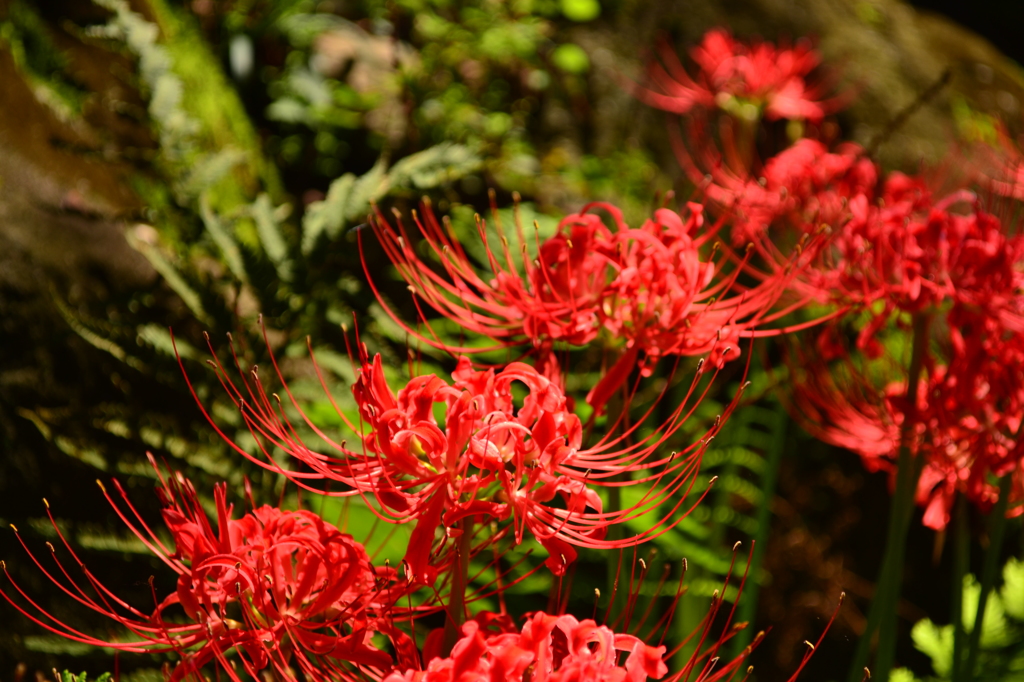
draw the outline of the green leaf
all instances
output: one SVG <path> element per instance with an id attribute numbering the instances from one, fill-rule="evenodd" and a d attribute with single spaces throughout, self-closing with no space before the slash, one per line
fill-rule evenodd
<path id="1" fill-rule="evenodd" d="M 552 54 L 552 60 L 559 69 L 568 73 L 578 74 L 582 74 L 588 71 L 590 66 L 590 61 L 586 52 L 579 46 L 571 43 L 567 43 L 557 47 Z"/>
<path id="2" fill-rule="evenodd" d="M 247 282 L 248 280 L 241 254 L 237 244 L 234 239 L 210 207 L 208 194 L 204 191 L 200 196 L 200 213 L 205 227 L 224 257 L 225 261 L 233 275 L 241 282 Z"/>
<path id="3" fill-rule="evenodd" d="M 953 643 L 953 626 L 937 626 L 928 619 L 924 619 L 915 624 L 911 631 L 911 636 L 916 648 L 931 658 L 933 668 L 939 677 L 948 677 L 950 673 Z"/>
<path id="4" fill-rule="evenodd" d="M 277 25 L 280 30 L 285 33 L 293 46 L 300 47 L 309 47 L 320 33 L 340 28 L 352 26 L 351 22 L 330 13 L 316 12 L 318 13 L 300 13 L 285 17 L 279 21 Z"/>
<path id="5" fill-rule="evenodd" d="M 222 180 L 236 167 L 244 163 L 247 159 L 247 154 L 242 150 L 231 146 L 220 150 L 206 154 L 196 159 L 192 168 L 180 183 L 178 191 L 186 200 L 197 196 Z"/>
<path id="6" fill-rule="evenodd" d="M 56 676 L 57 682 L 87 682 L 87 674 L 84 670 L 81 674 L 76 675 L 67 670 L 62 673 L 58 673 L 54 670 Z M 89 680 L 88 682 L 108 682 L 112 679 L 112 674 L 108 672 L 100 675 L 94 680 Z M 96 649 L 90 648 L 89 651 L 93 651 Z M 122 674 L 122 679 L 125 677 Z"/>
<path id="7" fill-rule="evenodd" d="M 140 344 L 145 343 L 157 350 L 173 357 L 175 356 L 175 345 L 177 349 L 177 354 L 184 358 L 193 359 L 198 359 L 203 356 L 197 349 L 190 344 L 180 339 L 173 339 L 167 328 L 156 324 L 141 325 L 137 330 L 137 340 Z"/>
<path id="8" fill-rule="evenodd" d="M 1001 592 L 1003 607 L 1007 615 L 1018 621 L 1024 621 L 1024 562 L 1011 558 L 1004 567 L 1003 572 L 1004 583 Z"/>
<path id="9" fill-rule="evenodd" d="M 521 230 L 529 257 L 535 257 L 539 245 L 557 232 L 558 220 L 537 211 L 536 206 L 529 202 L 522 202 L 515 208 L 498 209 L 496 216 L 492 214 L 480 217 L 484 220 L 486 243 L 482 240 L 476 226 L 476 213 L 472 206 L 455 204 L 449 212 L 453 226 L 461 244 L 468 254 L 485 267 L 489 263 L 488 250 L 499 255 L 499 260 L 504 263 L 505 246 L 502 241 L 502 236 L 509 241 L 508 253 L 517 271 L 523 272 L 523 251 L 518 236 Z"/>
<path id="10" fill-rule="evenodd" d="M 50 654 L 61 654 L 75 656 L 83 655 L 97 651 L 97 648 L 90 645 L 74 641 L 55 635 L 46 635 L 42 636 L 26 636 L 21 640 L 26 650 Z M 83 680 L 84 672 L 77 680 Z"/>
<path id="11" fill-rule="evenodd" d="M 136 535 L 122 534 L 83 532 L 78 535 L 77 544 L 86 549 L 109 551 L 150 556 L 153 552 Z"/>
<path id="12" fill-rule="evenodd" d="M 122 671 L 120 675 L 120 682 L 166 682 L 166 678 L 160 669 L 150 668 L 142 668 L 137 670 L 129 672 Z"/>
<path id="13" fill-rule="evenodd" d="M 256 224 L 258 234 L 265 253 L 276 268 L 279 276 L 284 281 L 289 283 L 292 279 L 292 265 L 288 258 L 288 247 L 280 227 L 280 222 L 269 197 L 266 193 L 261 193 L 250 207 L 250 212 Z"/>
<path id="14" fill-rule="evenodd" d="M 348 384 L 354 383 L 356 379 L 355 371 L 352 365 L 352 361 L 349 357 L 328 349 L 314 349 L 314 356 L 317 363 L 323 368 L 332 372 L 344 382 Z"/>
<path id="15" fill-rule="evenodd" d="M 307 105 L 292 97 L 284 97 L 273 102 L 266 108 L 266 115 L 268 119 L 288 123 L 301 123 L 309 125 L 313 120 Z"/>
<path id="16" fill-rule="evenodd" d="M 113 341 L 95 332 L 78 318 L 59 296 L 54 295 L 53 299 L 61 315 L 76 334 L 91 345 L 110 354 L 117 359 L 136 369 L 143 370 L 145 365 L 136 358 L 131 356 L 119 345 Z"/>
<path id="17" fill-rule="evenodd" d="M 583 22 L 590 21 L 597 18 L 601 12 L 601 7 L 598 0 L 561 0 L 561 8 L 562 12 L 568 19 L 578 22 Z"/>
<path id="18" fill-rule="evenodd" d="M 154 269 L 158 272 L 198 319 L 205 322 L 209 322 L 209 318 L 203 306 L 199 295 L 184 279 L 175 267 L 163 257 L 156 245 L 150 242 L 148 238 L 140 238 L 140 231 L 137 227 L 135 231 L 127 231 L 126 238 L 129 244 L 149 260 Z M 149 226 L 140 226 L 150 229 Z"/>
<path id="19" fill-rule="evenodd" d="M 482 159 L 465 145 L 444 143 L 437 145 L 402 159 L 394 165 L 389 174 L 391 185 L 398 187 L 404 187 L 421 190 L 436 187 L 464 176 L 479 169 L 482 164 Z"/>
<path id="20" fill-rule="evenodd" d="M 996 594 L 990 594 L 985 611 L 982 624 L 981 641 L 982 648 L 991 648 L 1003 646 L 1009 643 L 1009 636 L 1008 625 L 1001 601 Z M 964 577 L 963 598 L 963 620 L 964 630 L 968 632 L 973 631 L 981 592 L 981 586 L 973 575 L 968 575 Z"/>
<path id="21" fill-rule="evenodd" d="M 369 172 L 358 178 L 352 187 L 345 209 L 345 218 L 352 221 L 363 219 L 369 213 L 372 203 L 383 197 L 390 187 L 390 177 L 385 173 L 386 165 L 385 157 L 381 157 Z"/>
<path id="22" fill-rule="evenodd" d="M 723 473 L 718 476 L 716 483 L 716 490 L 732 493 L 740 497 L 751 504 L 758 504 L 762 497 L 760 489 L 754 484 L 740 476 L 728 473 Z"/>
<path id="23" fill-rule="evenodd" d="M 371 209 L 372 203 L 382 198 L 393 188 L 423 190 L 432 188 L 462 177 L 479 169 L 483 160 L 466 146 L 457 144 L 440 144 L 402 159 L 387 173 L 384 157 L 380 158 L 373 168 L 360 178 L 348 173 L 333 181 L 324 200 L 310 204 L 303 219 L 302 252 L 307 256 L 313 251 L 322 235 L 334 239 L 346 225 L 363 220 Z"/>
<path id="24" fill-rule="evenodd" d="M 917 682 L 917 679 L 909 669 L 903 668 L 897 668 L 892 671 L 889 678 L 890 682 Z"/>
<path id="25" fill-rule="evenodd" d="M 409 523 L 401 524 L 383 521 L 364 503 L 356 498 L 325 497 L 318 501 L 319 508 L 318 512 L 324 520 L 351 534 L 354 538 L 365 546 L 374 564 L 381 565 L 387 560 L 395 567 L 400 564 L 406 553 L 413 526 Z"/>
<path id="26" fill-rule="evenodd" d="M 356 182 L 356 176 L 351 173 L 347 173 L 332 182 L 324 200 L 311 203 L 307 208 L 302 223 L 303 234 L 302 243 L 302 251 L 304 255 L 309 255 L 316 246 L 321 236 L 325 234 L 330 238 L 334 238 L 346 224 L 347 207 L 349 199 Z"/>

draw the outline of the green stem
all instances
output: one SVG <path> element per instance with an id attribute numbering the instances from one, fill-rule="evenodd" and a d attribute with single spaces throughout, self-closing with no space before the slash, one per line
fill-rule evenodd
<path id="1" fill-rule="evenodd" d="M 969 539 L 967 517 L 968 512 L 966 498 L 962 495 L 958 495 L 955 506 L 952 550 L 953 556 L 953 579 L 951 599 L 951 620 L 954 634 L 951 673 L 951 682 L 961 682 L 961 662 L 963 658 L 964 637 L 963 618 L 963 590 L 964 578 L 968 571 L 969 555 Z"/>
<path id="2" fill-rule="evenodd" d="M 889 581 L 883 598 L 881 616 L 879 620 L 878 631 L 879 637 L 874 672 L 877 679 L 887 680 L 895 659 L 897 615 L 897 609 L 901 593 L 906 545 L 906 539 L 914 507 L 914 494 L 921 471 L 921 459 L 908 456 L 903 463 L 909 473 L 903 479 L 904 486 L 900 494 L 903 504 L 897 505 L 898 517 L 894 532 L 893 559 L 889 568 Z"/>
<path id="3" fill-rule="evenodd" d="M 849 678 L 849 682 L 860 682 L 863 670 L 867 663 L 873 636 L 878 632 L 878 646 L 872 676 L 876 679 L 887 680 L 895 658 L 896 630 L 896 614 L 901 588 L 906 539 L 914 506 L 914 496 L 921 470 L 921 458 L 911 456 L 911 443 L 917 415 L 917 399 L 920 381 L 928 346 L 928 332 L 930 317 L 924 313 L 914 315 L 911 360 L 908 374 L 906 411 L 901 429 L 895 489 L 889 520 L 887 537 L 880 574 L 876 586 L 876 593 L 870 607 L 864 632 L 859 640 Z"/>
<path id="4" fill-rule="evenodd" d="M 470 516 L 460 521 L 457 527 L 462 531 L 458 544 L 456 565 L 452 568 L 449 598 L 442 648 L 442 655 L 448 656 L 461 635 L 461 627 L 465 620 L 465 595 L 468 584 L 468 575 L 473 532 L 473 523 Z"/>
<path id="5" fill-rule="evenodd" d="M 980 649 L 980 641 L 988 596 L 993 586 L 998 565 L 1006 526 L 1006 514 L 1012 473 L 1008 473 L 1000 479 L 999 497 L 992 510 L 989 521 L 989 544 L 984 561 L 980 593 L 973 627 L 970 635 L 964 679 L 969 682 L 973 679 Z"/>

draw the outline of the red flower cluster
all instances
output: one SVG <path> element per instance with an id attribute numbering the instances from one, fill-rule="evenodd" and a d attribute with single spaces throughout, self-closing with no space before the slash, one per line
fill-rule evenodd
<path id="1" fill-rule="evenodd" d="M 388 255 L 418 296 L 440 313 L 456 321 L 468 331 L 485 335 L 504 345 L 516 345 L 528 340 L 547 350 L 555 340 L 580 345 L 592 342 L 600 328 L 599 313 L 604 292 L 615 271 L 616 240 L 597 214 L 587 214 L 587 209 L 563 219 L 556 236 L 540 244 L 536 259 L 523 258 L 525 277 L 516 269 L 507 239 L 502 240 L 503 252 L 500 256 L 488 250 L 488 260 L 494 276 L 488 280 L 478 274 L 446 220 L 443 228 L 427 203 L 421 214 L 414 212 L 413 217 L 421 235 L 441 261 L 445 275 L 437 274 L 418 257 L 400 220 L 397 233 L 380 213 L 372 223 Z M 597 204 L 609 212 L 619 228 L 624 226 L 619 209 L 606 204 Z M 524 254 L 527 246 L 520 226 L 517 222 L 518 240 Z M 453 347 L 443 344 L 455 352 L 468 352 L 481 349 Z M 488 244 L 482 221 L 478 226 L 483 243 Z M 368 281 L 374 287 L 374 279 L 364 259 Z M 406 328 L 419 339 L 424 337 L 417 330 Z M 399 323 L 405 325 L 399 316 L 391 314 Z M 441 343 L 433 338 L 424 338 L 428 342 Z"/>
<path id="2" fill-rule="evenodd" d="M 815 342 L 792 354 L 801 418 L 819 437 L 860 453 L 871 468 L 892 468 L 904 430 L 912 436 L 908 447 L 925 459 L 917 499 L 927 506 L 926 524 L 943 528 L 956 490 L 987 507 L 997 496 L 991 478 L 1011 472 L 1024 454 L 1017 445 L 1024 377 L 1019 361 L 1024 335 L 1024 240 L 982 207 L 974 194 L 962 191 L 937 198 L 922 179 L 895 173 L 884 175 L 859 146 L 845 143 L 832 152 L 823 142 L 802 138 L 760 165 L 742 126 L 722 125 L 719 137 L 709 133 L 707 114 L 717 107 L 733 117 L 753 122 L 760 118 L 820 121 L 832 106 L 819 101 L 821 90 L 804 82 L 819 62 L 810 49 L 778 50 L 769 44 L 742 45 L 720 30 L 709 32 L 691 55 L 700 70 L 692 77 L 666 46 L 648 71 L 653 90 L 640 90 L 639 98 L 672 113 L 689 114 L 686 140 L 670 128 L 682 166 L 716 206 L 730 214 L 732 244 L 752 243 L 761 269 L 747 266 L 744 273 L 765 283 L 794 270 L 788 251 L 817 236 L 828 242 L 808 254 L 811 265 L 796 269 L 787 299 L 827 306 L 817 320 L 787 326 L 787 332 L 832 320 Z M 916 404 L 908 404 L 906 360 L 887 357 L 882 337 L 906 335 L 911 318 L 932 320 L 923 351 L 923 381 Z M 1002 138 L 994 177 L 981 179 L 997 195 L 1018 198 L 1019 154 Z M 1011 500 L 1024 499 L 1024 480 L 1013 485 Z M 857 339 L 852 351 L 842 339 L 851 332 Z"/>
<path id="3" fill-rule="evenodd" d="M 1021 332 L 1011 332 L 995 318 L 983 314 L 965 315 L 949 315 L 953 343 L 958 335 L 966 344 L 954 351 L 948 367 L 937 367 L 930 394 L 926 428 L 948 434 L 948 442 L 932 445 L 918 488 L 918 503 L 927 505 L 924 522 L 930 527 L 943 528 L 948 521 L 955 494 L 961 492 L 983 509 L 988 509 L 997 501 L 999 493 L 992 477 L 1011 476 L 1008 503 L 1010 515 L 1024 514 L 1024 443 L 1020 431 L 1024 410 L 1024 344 Z"/>
<path id="4" fill-rule="evenodd" d="M 525 274 L 518 271 L 504 237 L 502 257 L 489 252 L 490 279 L 479 274 L 449 227 L 442 227 L 428 207 L 413 219 L 445 273 L 438 273 L 417 254 L 401 222 L 396 232 L 379 213 L 373 225 L 390 259 L 398 268 L 417 298 L 464 329 L 488 336 L 504 347 L 530 344 L 538 365 L 549 378 L 562 381 L 554 350 L 555 341 L 581 346 L 597 340 L 602 331 L 620 358 L 588 396 L 588 402 L 599 410 L 637 365 L 645 376 L 661 356 L 706 356 L 716 369 L 739 355 L 739 339 L 752 337 L 792 309 L 772 310 L 806 259 L 800 252 L 788 264 L 749 287 L 738 280 L 747 269 L 747 258 L 713 246 L 722 222 L 705 227 L 704 206 L 690 202 L 684 214 L 661 208 L 639 228 L 629 228 L 616 206 L 595 203 L 561 221 L 557 234 L 539 245 L 537 259 L 524 259 Z M 382 306 L 414 337 L 455 354 L 493 349 L 447 344 L 429 325 L 427 334 L 404 323 L 378 294 Z M 591 208 L 603 209 L 616 227 L 611 231 Z M 529 249 L 518 226 L 520 251 Z M 364 260 L 365 271 L 372 284 L 372 275 Z"/>
<path id="5" fill-rule="evenodd" d="M 731 231 L 733 244 L 752 242 L 760 245 L 767 237 L 776 238 L 784 236 L 783 225 L 797 235 L 813 234 L 825 226 L 840 231 L 849 221 L 865 221 L 878 178 L 878 170 L 858 146 L 848 143 L 831 153 L 821 142 L 804 138 L 768 160 L 764 166 L 762 177 L 755 181 L 719 169 L 707 191 L 720 205 L 732 207 L 735 213 Z M 772 235 L 764 234 L 771 228 Z"/>
<path id="6" fill-rule="evenodd" d="M 858 211 L 835 235 L 832 251 L 820 268 L 807 271 L 816 274 L 809 285 L 818 289 L 823 299 L 865 307 L 881 301 L 886 314 L 896 310 L 913 313 L 936 307 L 945 301 L 971 305 L 980 304 L 985 290 L 993 295 L 1006 284 L 991 268 L 1008 264 L 1004 255 L 999 253 L 1006 245 L 1006 237 L 998 220 L 973 204 L 965 215 L 954 212 L 955 204 L 973 200 L 973 196 L 965 193 L 952 195 L 937 202 L 920 181 L 895 173 L 886 178 L 878 200 L 862 213 Z"/>
<path id="7" fill-rule="evenodd" d="M 385 382 L 379 354 L 371 365 L 364 363 L 353 390 L 362 418 L 371 429 L 363 440 L 368 457 L 347 467 L 334 467 L 335 479 L 377 497 L 388 510 L 416 520 L 407 558 L 415 576 L 424 575 L 437 525 L 453 530 L 463 518 L 476 517 L 485 521 L 513 518 L 517 542 L 527 528 L 550 551 L 549 566 L 559 572 L 576 557 L 570 543 L 602 539 L 604 527 L 587 523 L 588 513 L 601 517 L 601 501 L 578 470 L 587 458 L 581 450 L 582 428 L 579 418 L 567 411 L 565 397 L 556 385 L 527 365 L 513 362 L 501 371 L 474 371 L 466 358 L 460 360 L 452 386 L 435 376 L 416 377 L 395 396 Z M 512 382 L 524 384 L 528 392 L 518 410 L 513 403 Z M 443 428 L 435 421 L 433 405 L 444 404 Z M 547 504 L 557 497 L 561 498 L 558 506 Z"/>
<path id="8" fill-rule="evenodd" d="M 13 588 L 39 613 L 21 605 L 6 591 L 0 594 L 34 622 L 57 634 L 79 642 L 137 652 L 172 651 L 182 656 L 170 679 L 179 680 L 196 676 L 207 664 L 216 663 L 234 680 L 240 679 L 226 656 L 236 650 L 241 667 L 254 679 L 269 666 L 285 679 L 295 679 L 293 667 L 308 675 L 329 672 L 344 678 L 354 665 L 385 670 L 393 666 L 392 656 L 372 645 L 374 632 L 390 637 L 398 651 L 409 651 L 409 637 L 395 627 L 395 620 L 407 617 L 397 604 L 409 591 L 390 568 L 374 568 L 362 545 L 309 511 L 261 506 L 239 519 L 232 518 L 232 505 L 227 504 L 224 484 L 214 488 L 217 516 L 212 526 L 201 506 L 191 483 L 179 474 L 162 480 L 158 491 L 164 506 L 164 522 L 174 541 L 174 550 L 167 547 L 132 507 L 119 484 L 114 483 L 127 509 L 122 508 L 104 488 L 105 496 L 128 527 L 157 556 L 179 576 L 176 589 L 147 614 L 120 599 L 91 575 L 65 540 L 65 546 L 86 575 L 95 597 L 75 582 L 50 546 L 59 574 L 50 573 L 33 554 L 32 559 L 68 597 L 121 624 L 139 639 L 132 641 L 108 641 L 82 634 L 38 607 L 12 579 Z"/>
<path id="9" fill-rule="evenodd" d="M 636 89 L 637 97 L 651 106 L 676 114 L 688 114 L 697 109 L 717 108 L 749 120 L 755 120 L 763 115 L 768 120 L 782 119 L 819 121 L 836 106 L 824 98 L 823 86 L 809 84 L 807 78 L 820 64 L 820 56 L 804 39 L 791 48 L 778 48 L 770 43 L 757 41 L 747 44 L 737 41 L 724 29 L 714 29 L 706 33 L 700 45 L 692 49 L 690 54 L 698 69 L 697 76 L 692 77 L 666 42 L 660 45 L 661 62 L 653 61 L 647 72 L 652 89 Z"/>
<path id="10" fill-rule="evenodd" d="M 640 436 L 643 420 L 584 449 L 582 423 L 570 410 L 561 387 L 524 363 L 511 363 L 502 370 L 475 371 L 465 357 L 460 360 L 451 384 L 433 375 L 415 377 L 395 395 L 386 382 L 379 354 L 371 362 L 360 344 L 361 368 L 353 390 L 362 424 L 351 424 L 341 411 L 337 412 L 353 433 L 361 436 L 361 449 L 335 442 L 317 428 L 317 433 L 339 453 L 335 457 L 312 451 L 301 439 L 285 415 L 272 407 L 260 382 L 246 383 L 244 395 L 219 366 L 223 383 L 242 412 L 265 457 L 256 457 L 235 445 L 237 452 L 307 488 L 313 479 L 344 483 L 345 490 L 325 494 L 370 496 L 380 503 L 380 516 L 391 523 L 415 523 L 405 560 L 412 580 L 430 585 L 455 556 L 453 538 L 462 535 L 463 520 L 510 522 L 516 543 L 521 542 L 527 530 L 549 551 L 548 566 L 559 575 L 576 556 L 575 547 L 616 548 L 632 546 L 662 534 L 685 516 L 685 500 L 692 488 L 704 450 L 721 425 L 718 421 L 704 438 L 680 452 L 658 453 L 659 449 L 685 422 L 694 407 L 688 405 L 697 383 L 657 430 Z M 630 509 L 605 512 L 593 486 L 645 485 L 648 489 L 639 503 Z M 655 511 L 661 516 L 647 531 L 622 540 L 604 541 L 605 529 Z M 284 471 L 269 454 L 275 446 L 304 465 L 301 471 Z M 514 383 L 527 389 L 521 404 L 514 397 Z M 435 529 L 445 528 L 445 540 L 436 547 Z M 434 406 L 442 406 L 443 419 L 439 421 Z"/>
<path id="11" fill-rule="evenodd" d="M 1024 479 L 1020 477 L 1021 445 L 1018 436 L 1021 394 L 1019 386 L 1001 399 L 987 390 L 993 388 L 990 372 L 994 367 L 976 367 L 963 372 L 944 366 L 932 366 L 922 383 L 912 422 L 910 446 L 915 455 L 924 458 L 916 499 L 925 508 L 923 524 L 939 530 L 947 525 L 956 493 L 961 493 L 986 510 L 994 504 L 999 494 L 990 476 L 1014 475 L 1009 501 L 1019 515 L 1019 503 L 1024 500 Z M 860 454 L 869 470 L 893 471 L 907 414 L 907 380 L 893 381 L 881 389 L 863 385 L 863 378 L 805 358 L 805 372 L 795 385 L 795 396 L 803 423 L 818 438 Z M 1001 377 L 1021 375 L 1020 357 L 998 370 Z M 959 382 L 970 382 L 973 392 L 967 397 Z M 1014 405 L 1006 411 L 994 409 L 999 404 Z"/>
<path id="12" fill-rule="evenodd" d="M 579 621 L 571 615 L 554 615 L 538 612 L 528 617 L 521 631 L 516 631 L 510 623 L 495 619 L 478 618 L 462 625 L 463 636 L 455 645 L 449 657 L 431 659 L 425 670 L 409 670 L 403 673 L 392 672 L 382 682 L 469 682 L 499 680 L 510 682 L 567 682 L 587 680 L 614 682 L 646 682 L 647 678 L 661 679 L 669 671 L 663 660 L 666 646 L 650 647 L 633 635 L 615 633 L 610 629 L 591 620 Z M 625 655 L 624 665 L 618 663 L 619 655 Z"/>
<path id="13" fill-rule="evenodd" d="M 949 339 L 932 347 L 933 357 L 926 364 L 912 418 L 910 448 L 915 455 L 925 458 L 917 492 L 917 502 L 925 507 L 924 524 L 937 530 L 947 526 L 956 493 L 962 493 L 985 510 L 992 506 L 999 495 L 992 476 L 1013 475 L 1009 500 L 1013 514 L 1020 514 L 1024 493 L 1024 481 L 1019 470 L 1024 448 L 1019 433 L 1024 406 L 1024 343 L 1019 333 L 1008 332 L 996 319 L 954 304 L 946 319 Z M 819 344 L 824 352 L 817 357 L 799 353 L 793 367 L 801 367 L 794 393 L 803 421 L 818 438 L 859 453 L 870 470 L 893 470 L 909 406 L 905 370 L 884 356 L 855 365 L 848 360 L 830 365 L 824 358 L 848 355 L 828 330 L 822 333 Z M 890 377 L 890 382 L 880 388 L 870 376 Z"/>
<path id="14" fill-rule="evenodd" d="M 981 208 L 974 194 L 962 191 L 937 200 L 922 180 L 893 172 L 878 184 L 876 168 L 851 148 L 831 154 L 819 142 L 803 141 L 766 163 L 766 180 L 733 192 L 746 236 L 760 229 L 759 252 L 772 256 L 766 230 L 806 234 L 827 224 L 832 235 L 811 266 L 802 270 L 792 284 L 801 295 L 832 307 L 842 328 L 831 326 L 818 334 L 816 360 L 807 351 L 796 354 L 797 398 L 805 421 L 820 438 L 860 453 L 872 468 L 890 467 L 897 454 L 907 406 L 905 367 L 885 355 L 883 337 L 894 324 L 906 331 L 906 320 L 917 315 L 937 318 L 925 350 L 924 379 L 910 430 L 912 451 L 926 458 L 918 498 L 928 506 L 925 521 L 930 527 L 944 527 L 957 489 L 985 507 L 993 503 L 995 492 L 988 474 L 1003 475 L 1020 459 L 1016 435 L 1024 386 L 1020 364 L 1024 271 L 1024 238 L 1009 234 L 1001 221 Z M 856 351 L 865 355 L 864 361 L 841 363 L 842 371 L 831 377 L 828 362 L 850 355 L 842 337 L 852 326 L 856 334 Z M 1012 495 L 1024 498 L 1023 487 Z"/>
<path id="15" fill-rule="evenodd" d="M 810 238 L 829 234 L 828 243 L 810 255 L 813 265 L 801 269 L 791 284 L 795 301 L 814 301 L 827 309 L 814 321 L 828 323 L 813 344 L 794 345 L 790 364 L 801 421 L 820 438 L 859 452 L 870 468 L 899 469 L 879 594 L 888 596 L 872 605 L 857 658 L 864 663 L 875 627 L 881 637 L 877 662 L 883 679 L 892 665 L 897 602 L 911 492 L 926 506 L 924 522 L 931 527 L 944 528 L 957 493 L 986 508 L 1003 495 L 1012 515 L 1021 513 L 1024 490 L 1020 429 L 1024 395 L 1023 328 L 1024 241 L 965 190 L 936 198 L 923 180 L 896 173 L 883 175 L 862 149 L 845 144 L 832 153 L 819 141 L 798 138 L 827 131 L 814 125 L 828 112 L 810 92 L 803 78 L 818 64 L 813 57 L 736 44 L 725 32 L 711 31 L 693 55 L 701 70 L 693 78 L 667 48 L 648 71 L 652 90 L 639 90 L 638 97 L 661 109 L 689 116 L 682 127 L 670 126 L 670 138 L 683 171 L 722 211 L 733 212 L 732 243 L 753 243 L 761 270 L 748 266 L 745 273 L 763 282 L 791 269 L 785 248 L 801 249 Z M 1011 149 L 996 151 L 993 177 L 980 179 L 995 195 L 1020 200 L 1020 155 Z M 762 164 L 757 153 L 780 142 L 779 130 L 760 125 L 761 118 L 809 122 L 785 126 L 790 145 Z M 809 322 L 783 328 L 788 332 L 811 326 Z"/>
<path id="16" fill-rule="evenodd" d="M 392 671 L 381 682 L 480 682 L 497 680 L 515 682 L 583 682 L 588 681 L 645 682 L 649 679 L 683 682 L 692 678 L 706 682 L 732 681 L 751 653 L 763 640 L 765 632 L 761 632 L 737 655 L 729 660 L 723 653 L 723 646 L 748 623 L 733 623 L 737 607 L 729 608 L 716 589 L 707 614 L 683 643 L 670 650 L 663 642 L 683 589 L 682 580 L 687 568 L 683 561 L 683 575 L 669 610 L 642 638 L 637 634 L 645 625 L 650 609 L 632 627 L 632 634 L 619 631 L 621 620 L 611 627 L 599 624 L 593 619 L 580 620 L 569 614 L 551 614 L 541 611 L 526 615 L 524 625 L 518 629 L 506 613 L 481 612 L 462 626 L 462 637 L 457 640 L 448 656 L 431 655 L 437 641 L 437 631 L 428 636 L 423 648 L 426 666 Z M 815 644 L 809 643 L 798 667 L 786 682 L 795 681 L 835 620 L 845 596 L 841 593 L 838 605 Z M 628 607 L 625 616 L 627 622 L 631 620 L 647 566 L 641 561 L 641 575 L 629 577 Z M 685 663 L 671 675 L 665 660 L 674 657 L 688 642 L 694 649 Z M 739 582 L 737 595 L 742 595 L 747 578 L 745 573 Z M 732 563 L 723 586 L 723 593 L 732 578 Z M 716 637 L 710 634 L 719 627 L 721 634 Z M 748 666 L 747 677 L 754 670 Z"/>

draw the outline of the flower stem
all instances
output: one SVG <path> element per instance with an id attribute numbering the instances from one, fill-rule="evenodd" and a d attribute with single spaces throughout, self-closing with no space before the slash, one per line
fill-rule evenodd
<path id="1" fill-rule="evenodd" d="M 862 671 L 866 666 L 873 637 L 878 632 L 878 647 L 871 677 L 887 680 L 895 658 L 897 608 L 901 589 L 906 540 L 914 507 L 914 496 L 922 467 L 922 458 L 912 456 L 911 447 L 917 420 L 917 406 L 920 381 L 928 346 L 930 315 L 918 312 L 913 319 L 913 335 L 911 357 L 908 375 L 905 413 L 901 428 L 895 487 L 888 525 L 888 534 L 875 595 L 870 607 L 864 632 L 859 640 L 849 678 L 849 682 L 860 682 Z"/>
<path id="2" fill-rule="evenodd" d="M 978 658 L 984 618 L 988 597 L 993 586 L 1006 528 L 1006 515 L 1012 472 L 1008 472 L 1000 479 L 999 497 L 991 512 L 989 523 L 989 546 L 987 550 L 982 571 L 981 588 L 973 627 L 970 636 L 966 663 L 962 679 L 969 682 L 973 680 Z"/>
<path id="3" fill-rule="evenodd" d="M 964 643 L 963 610 L 963 589 L 964 579 L 969 567 L 969 539 L 967 519 L 967 502 L 964 495 L 958 495 L 955 505 L 952 551 L 953 555 L 953 571 L 951 603 L 951 621 L 953 628 L 953 655 L 951 669 L 951 682 L 960 682 L 964 679 L 961 675 L 961 662 L 963 658 Z"/>
<path id="4" fill-rule="evenodd" d="M 465 595 L 468 584 L 468 576 L 473 533 L 473 522 L 471 517 L 465 517 L 457 526 L 462 532 L 459 538 L 456 565 L 452 568 L 449 598 L 442 649 L 442 656 L 448 656 L 461 634 L 461 627 L 465 620 Z"/>

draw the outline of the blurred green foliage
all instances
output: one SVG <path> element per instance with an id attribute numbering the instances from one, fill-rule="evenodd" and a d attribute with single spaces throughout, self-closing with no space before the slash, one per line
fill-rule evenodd
<path id="1" fill-rule="evenodd" d="M 600 16 L 600 6 L 596 1 L 548 2 L 474 0 L 462 2 L 367 2 L 348 4 L 339 14 L 316 11 L 331 3 L 293 2 L 263 23 L 250 14 L 245 18 L 257 43 L 281 38 L 290 46 L 282 63 L 265 65 L 260 71 L 271 100 L 264 115 L 279 127 L 268 139 L 268 147 L 284 170 L 308 165 L 320 176 L 332 177 L 375 150 L 391 156 L 443 142 L 463 143 L 485 160 L 482 169 L 461 179 L 450 199 L 478 204 L 487 186 L 528 196 L 539 193 L 551 197 L 569 194 L 569 204 L 598 197 L 628 204 L 630 209 L 650 204 L 658 171 L 647 155 L 638 149 L 623 149 L 610 159 L 582 153 L 545 120 L 554 111 L 567 111 L 581 130 L 594 126 L 582 104 L 593 68 L 588 53 L 571 39 L 572 27 Z M 238 27 L 237 14 L 228 13 L 227 24 Z"/>
<path id="2" fill-rule="evenodd" d="M 1001 589 L 990 594 L 981 627 L 979 664 L 973 679 L 1000 682 L 1024 679 L 1024 562 L 1012 558 L 1003 567 L 1003 584 Z M 930 682 L 951 679 L 954 630 L 953 625 L 938 625 L 927 618 L 915 623 L 911 634 L 916 648 L 930 658 L 935 675 L 923 678 Z M 981 587 L 974 575 L 967 575 L 964 579 L 962 615 L 964 632 L 971 633 L 976 626 L 975 621 Z M 892 682 L 913 682 L 920 679 L 904 668 L 893 672 Z"/>
<path id="3" fill-rule="evenodd" d="M 76 82 L 66 76 L 69 65 L 67 58 L 57 47 L 49 34 L 44 21 L 29 2 L 16 0 L 8 6 L 6 18 L 0 22 L 0 47 L 8 51 L 32 88 L 34 96 L 45 103 L 63 119 L 72 120 L 81 114 L 82 106 L 87 94 Z"/>

